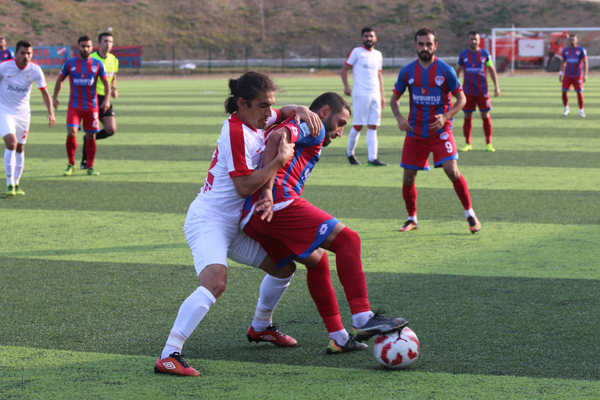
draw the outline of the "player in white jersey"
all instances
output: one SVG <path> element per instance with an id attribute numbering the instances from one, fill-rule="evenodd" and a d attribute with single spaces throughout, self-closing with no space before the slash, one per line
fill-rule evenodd
<path id="1" fill-rule="evenodd" d="M 348 159 L 351 165 L 361 165 L 355 156 L 355 150 L 363 125 L 367 125 L 367 136 L 368 166 L 388 166 L 377 158 L 378 149 L 377 128 L 380 124 L 381 112 L 385 106 L 385 100 L 382 76 L 382 53 L 374 48 L 377 38 L 373 28 L 366 27 L 361 30 L 363 46 L 354 48 L 349 55 L 340 72 L 344 86 L 344 94 L 352 95 L 353 109 L 353 126 L 349 133 L 347 153 Z M 348 83 L 348 71 L 352 67 L 354 83 L 352 90 Z"/>
<path id="2" fill-rule="evenodd" d="M 39 66 L 31 61 L 33 50 L 32 44 L 26 40 L 19 40 L 16 46 L 16 58 L 0 63 L 0 133 L 5 143 L 4 163 L 7 180 L 6 196 L 22 195 L 26 194 L 20 187 L 19 182 L 24 166 L 24 147 L 28 134 L 30 123 L 30 97 L 31 87 L 34 81 L 42 95 L 44 103 L 48 111 L 47 119 L 50 127 L 56 122 L 52 105 L 52 100 L 48 92 L 44 74 Z"/>
<path id="3" fill-rule="evenodd" d="M 238 78 L 229 80 L 230 96 L 225 103 L 225 109 L 231 116 L 224 122 L 204 185 L 189 209 L 184 227 L 184 231 L 193 256 L 195 269 L 201 284 L 182 304 L 161 355 L 155 364 L 155 372 L 189 376 L 200 376 L 199 372 L 189 366 L 182 358 L 181 351 L 184 343 L 225 289 L 227 278 L 227 258 L 248 265 L 260 268 L 268 273 L 261 285 L 257 313 L 266 323 L 256 332 L 256 326 L 252 333 L 255 341 L 269 341 L 281 347 L 296 346 L 296 340 L 279 332 L 272 324 L 272 313 L 288 286 L 295 270 L 293 262 L 279 270 L 259 244 L 245 235 L 238 225 L 245 199 L 265 184 L 282 167 L 292 158 L 294 145 L 282 140 L 270 140 L 266 145 L 264 129 L 294 115 L 308 122 L 314 135 L 318 134 L 321 128 L 320 118 L 303 106 L 285 106 L 278 110 L 273 110 L 276 87 L 269 77 L 264 74 L 250 71 Z M 262 165 L 263 153 L 278 154 L 268 165 Z M 261 203 L 257 210 L 272 206 L 272 199 Z"/>

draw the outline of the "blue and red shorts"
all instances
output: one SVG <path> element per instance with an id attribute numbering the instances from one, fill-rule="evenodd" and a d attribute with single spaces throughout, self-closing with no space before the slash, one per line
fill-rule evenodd
<path id="1" fill-rule="evenodd" d="M 473 95 L 465 94 L 466 98 L 466 104 L 463 108 L 463 112 L 474 112 L 478 108 L 480 112 L 486 112 L 492 109 L 489 93 L 486 93 L 481 95 Z"/>
<path id="2" fill-rule="evenodd" d="M 433 153 L 434 167 L 441 167 L 444 162 L 451 160 L 458 160 L 458 155 L 454 137 L 452 132 L 444 132 L 441 134 L 429 138 L 417 139 L 406 135 L 402 154 L 401 167 L 414 170 L 430 170 L 428 159 L 430 153 Z"/>
<path id="3" fill-rule="evenodd" d="M 577 92 L 581 92 L 584 90 L 583 85 L 583 81 L 582 77 L 570 77 L 564 76 L 562 82 L 562 91 L 566 91 L 570 90 L 570 87 L 573 86 L 574 90 Z"/>
<path id="4" fill-rule="evenodd" d="M 83 130 L 86 132 L 95 133 L 99 132 L 99 112 L 98 108 L 90 110 L 80 110 L 69 107 L 67 111 L 66 126 L 69 127 L 75 127 L 79 128 L 82 121 L 83 123 Z"/>
<path id="5" fill-rule="evenodd" d="M 253 215 L 243 229 L 248 236 L 261 244 L 278 268 L 283 267 L 296 258 L 306 258 L 322 244 L 339 222 L 336 218 L 323 211 L 301 198 L 297 198 L 285 208 L 274 212 L 271 222 L 267 222 L 260 219 L 260 213 Z"/>

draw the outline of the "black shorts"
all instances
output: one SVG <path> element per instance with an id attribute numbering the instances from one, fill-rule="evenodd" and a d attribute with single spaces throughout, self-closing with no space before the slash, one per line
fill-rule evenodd
<path id="1" fill-rule="evenodd" d="M 105 98 L 105 96 L 98 95 L 98 96 L 99 118 L 100 120 L 104 118 L 105 117 L 115 117 L 115 112 L 114 114 L 113 108 L 112 101 L 110 107 L 104 112 L 101 106 Z"/>

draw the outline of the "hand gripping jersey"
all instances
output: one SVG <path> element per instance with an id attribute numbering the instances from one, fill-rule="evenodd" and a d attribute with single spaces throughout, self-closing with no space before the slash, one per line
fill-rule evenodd
<path id="1" fill-rule="evenodd" d="M 369 50 L 362 46 L 354 48 L 346 59 L 345 64 L 353 68 L 353 87 L 352 91 L 353 95 L 362 95 L 379 94 L 380 92 L 378 73 L 382 70 L 382 53 L 374 49 Z"/>
<path id="2" fill-rule="evenodd" d="M 460 53 L 457 63 L 464 68 L 464 85 L 463 85 L 465 94 L 476 96 L 488 94 L 487 79 L 486 73 L 487 69 L 486 67 L 493 65 L 490 54 L 487 50 L 481 49 L 476 52 L 466 49 Z"/>
<path id="3" fill-rule="evenodd" d="M 79 57 L 73 57 L 64 63 L 60 73 L 65 78 L 70 77 L 70 91 L 69 108 L 80 110 L 93 110 L 98 108 L 96 85 L 98 78 L 103 78 L 107 75 L 106 70 L 102 62 L 91 57 L 86 60 L 84 60 Z"/>
<path id="4" fill-rule="evenodd" d="M 452 132 L 452 118 L 448 120 L 440 130 L 436 131 L 429 130 L 429 126 L 436 121 L 436 115 L 445 113 L 452 108 L 452 93 L 456 94 L 463 91 L 453 68 L 436 57 L 432 64 L 426 69 L 422 67 L 417 60 L 401 69 L 394 87 L 394 93 L 401 96 L 408 87 L 410 99 L 410 111 L 407 119 L 414 130 L 407 132 L 407 136 L 418 138 L 428 138 L 446 132 Z"/>
<path id="5" fill-rule="evenodd" d="M 583 60 L 587 59 L 587 55 L 586 51 L 583 47 L 579 46 L 573 47 L 575 48 L 569 46 L 563 49 L 562 56 L 566 63 L 565 73 L 565 77 L 575 78 L 579 78 L 583 76 Z"/>
<path id="6" fill-rule="evenodd" d="M 30 113 L 30 93 L 33 82 L 37 84 L 38 89 L 42 90 L 46 88 L 46 82 L 45 77 L 40 67 L 31 61 L 25 68 L 20 68 L 14 59 L 0 64 L 0 113 L 19 114 L 26 114 Z"/>
<path id="7" fill-rule="evenodd" d="M 224 122 L 205 182 L 198 195 L 189 208 L 199 214 L 208 213 L 227 223 L 238 224 L 244 199 L 237 194 L 235 187 L 231 178 L 250 175 L 256 169 L 262 167 L 263 155 L 265 147 L 266 135 L 263 129 L 254 130 L 249 127 L 234 113 Z M 273 110 L 272 115 L 266 125 L 270 126 L 280 121 L 281 115 L 278 110 Z"/>
<path id="8" fill-rule="evenodd" d="M 285 127 L 289 129 L 291 133 L 291 142 L 295 144 L 294 156 L 285 166 L 278 170 L 273 188 L 273 200 L 274 202 L 273 211 L 277 211 L 283 209 L 293 201 L 301 196 L 305 183 L 317 162 L 319 161 L 323 142 L 325 138 L 325 129 L 323 125 L 319 134 L 317 137 L 312 137 L 308 126 L 303 120 L 298 124 L 295 123 L 294 118 L 290 118 L 268 131 L 267 136 L 272 132 Z M 253 207 L 260 197 L 260 191 L 256 191 L 254 195 L 246 199 L 242 213 L 242 228 L 249 219 Z"/>

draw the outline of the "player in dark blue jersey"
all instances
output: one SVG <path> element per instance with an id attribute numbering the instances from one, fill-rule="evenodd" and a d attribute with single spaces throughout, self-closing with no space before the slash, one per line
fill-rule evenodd
<path id="1" fill-rule="evenodd" d="M 563 60 L 561 70 L 559 74 L 559 79 L 562 83 L 562 96 L 564 107 L 563 117 L 569 114 L 568 95 L 567 93 L 571 86 L 573 86 L 578 98 L 578 105 L 580 110 L 579 117 L 585 117 L 584 108 L 583 83 L 587 81 L 588 67 L 588 62 L 586 50 L 582 47 L 577 45 L 578 40 L 576 35 L 573 34 L 569 36 L 569 46 L 564 49 L 562 53 Z"/>
<path id="2" fill-rule="evenodd" d="M 418 170 L 429 170 L 428 156 L 433 151 L 435 167 L 441 167 L 452 182 L 455 190 L 464 208 L 470 231 L 474 233 L 480 230 L 481 226 L 473 210 L 466 180 L 461 174 L 457 165 L 458 155 L 452 129 L 452 117 L 464 107 L 466 100 L 454 69 L 433 55 L 438 45 L 435 30 L 424 26 L 415 35 L 415 48 L 419 58 L 401 70 L 395 85 L 390 105 L 398 123 L 399 129 L 407 132 L 404 143 L 401 165 L 404 169 L 403 186 L 402 192 L 409 218 L 398 231 L 406 232 L 417 228 L 417 192 L 415 183 Z M 400 112 L 399 99 L 408 88 L 410 108 L 408 119 L 404 118 Z M 457 98 L 456 104 L 452 105 L 452 94 Z"/>
<path id="3" fill-rule="evenodd" d="M 0 62 L 6 61 L 15 58 L 14 54 L 10 49 L 6 49 L 6 41 L 4 37 L 0 37 Z"/>

